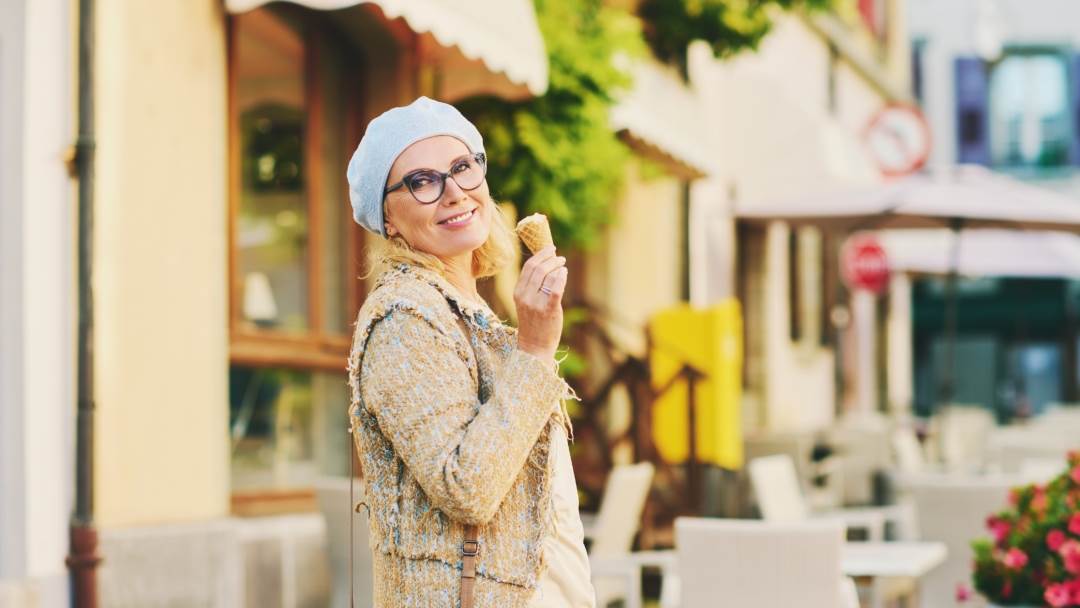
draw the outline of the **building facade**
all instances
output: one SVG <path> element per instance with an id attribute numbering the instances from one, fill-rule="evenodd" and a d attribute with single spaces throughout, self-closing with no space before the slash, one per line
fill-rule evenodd
<path id="1" fill-rule="evenodd" d="M 1035 185 L 1050 188 L 1080 200 L 1080 32 L 1073 26 L 1080 17 L 1080 6 L 1067 1 L 966 0 L 946 3 L 911 0 L 909 6 L 914 91 L 934 134 L 930 165 L 934 168 L 973 163 Z M 954 401 L 994 409 L 1001 419 L 1034 414 L 1053 404 L 1077 401 L 1076 284 L 1047 272 L 1040 278 L 1011 276 L 1005 269 L 977 280 L 959 281 L 959 320 L 955 362 L 957 383 Z M 921 415 L 936 411 L 945 356 L 943 284 L 932 277 L 911 282 L 913 324 L 905 331 L 913 345 L 914 406 Z"/>

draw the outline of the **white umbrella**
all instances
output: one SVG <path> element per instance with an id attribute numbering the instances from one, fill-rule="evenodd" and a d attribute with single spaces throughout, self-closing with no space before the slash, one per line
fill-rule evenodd
<path id="1" fill-rule="evenodd" d="M 890 269 L 895 271 L 931 274 L 948 274 L 952 272 L 971 277 L 1046 277 L 1080 278 L 1080 235 L 1056 232 L 1028 232 L 992 229 L 964 230 L 958 234 L 946 229 L 879 230 L 877 236 L 886 253 Z M 954 248 L 958 249 L 955 265 L 951 258 Z"/>
<path id="2" fill-rule="evenodd" d="M 931 228 L 948 227 L 954 234 L 952 249 L 946 262 L 949 276 L 946 301 L 946 331 L 947 353 L 941 393 L 944 402 L 950 401 L 953 394 L 953 359 L 957 318 L 956 279 L 960 270 L 962 246 L 961 229 L 986 228 L 1025 230 L 1053 230 L 1080 233 L 1080 201 L 1072 198 L 995 173 L 978 166 L 957 166 L 915 175 L 878 186 L 854 189 L 828 195 L 815 195 L 796 199 L 737 203 L 734 214 L 743 221 L 762 222 L 781 220 L 793 225 L 812 225 L 835 232 L 850 233 L 860 230 Z"/>
<path id="3" fill-rule="evenodd" d="M 808 224 L 847 232 L 864 229 L 958 227 L 969 228 L 1007 228 L 1080 232 L 1080 201 L 1052 191 L 997 174 L 978 166 L 959 166 L 909 177 L 881 185 L 795 199 L 740 203 L 736 205 L 735 216 L 747 221 L 783 220 L 793 224 Z"/>

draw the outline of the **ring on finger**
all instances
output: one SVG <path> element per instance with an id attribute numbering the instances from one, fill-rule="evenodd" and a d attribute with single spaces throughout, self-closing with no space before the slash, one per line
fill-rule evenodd
<path id="1" fill-rule="evenodd" d="M 547 295 L 553 295 L 554 292 L 549 288 L 545 285 L 541 285 L 539 289 L 539 291 L 546 294 Z"/>

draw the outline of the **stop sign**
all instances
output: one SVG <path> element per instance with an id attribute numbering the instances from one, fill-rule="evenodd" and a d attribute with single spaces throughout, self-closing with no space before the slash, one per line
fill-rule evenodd
<path id="1" fill-rule="evenodd" d="M 859 235 L 851 238 L 847 241 L 841 256 L 841 272 L 847 286 L 851 289 L 863 289 L 879 294 L 887 290 L 890 273 L 886 253 L 875 237 L 868 235 Z"/>

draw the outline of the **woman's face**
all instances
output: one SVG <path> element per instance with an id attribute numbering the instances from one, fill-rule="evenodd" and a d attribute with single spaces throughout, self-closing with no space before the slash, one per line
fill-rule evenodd
<path id="1" fill-rule="evenodd" d="M 479 248 L 489 237 L 492 210 L 488 186 L 485 179 L 476 189 L 465 191 L 451 178 L 446 178 L 442 196 L 430 204 L 420 204 L 405 185 L 388 194 L 385 201 L 387 230 L 388 236 L 400 235 L 415 249 L 435 256 L 444 260 L 468 254 Z M 398 183 L 405 176 L 421 168 L 446 173 L 470 153 L 465 144 L 456 138 L 449 136 L 436 136 L 418 141 L 407 148 L 398 156 L 390 171 L 386 186 Z"/>

